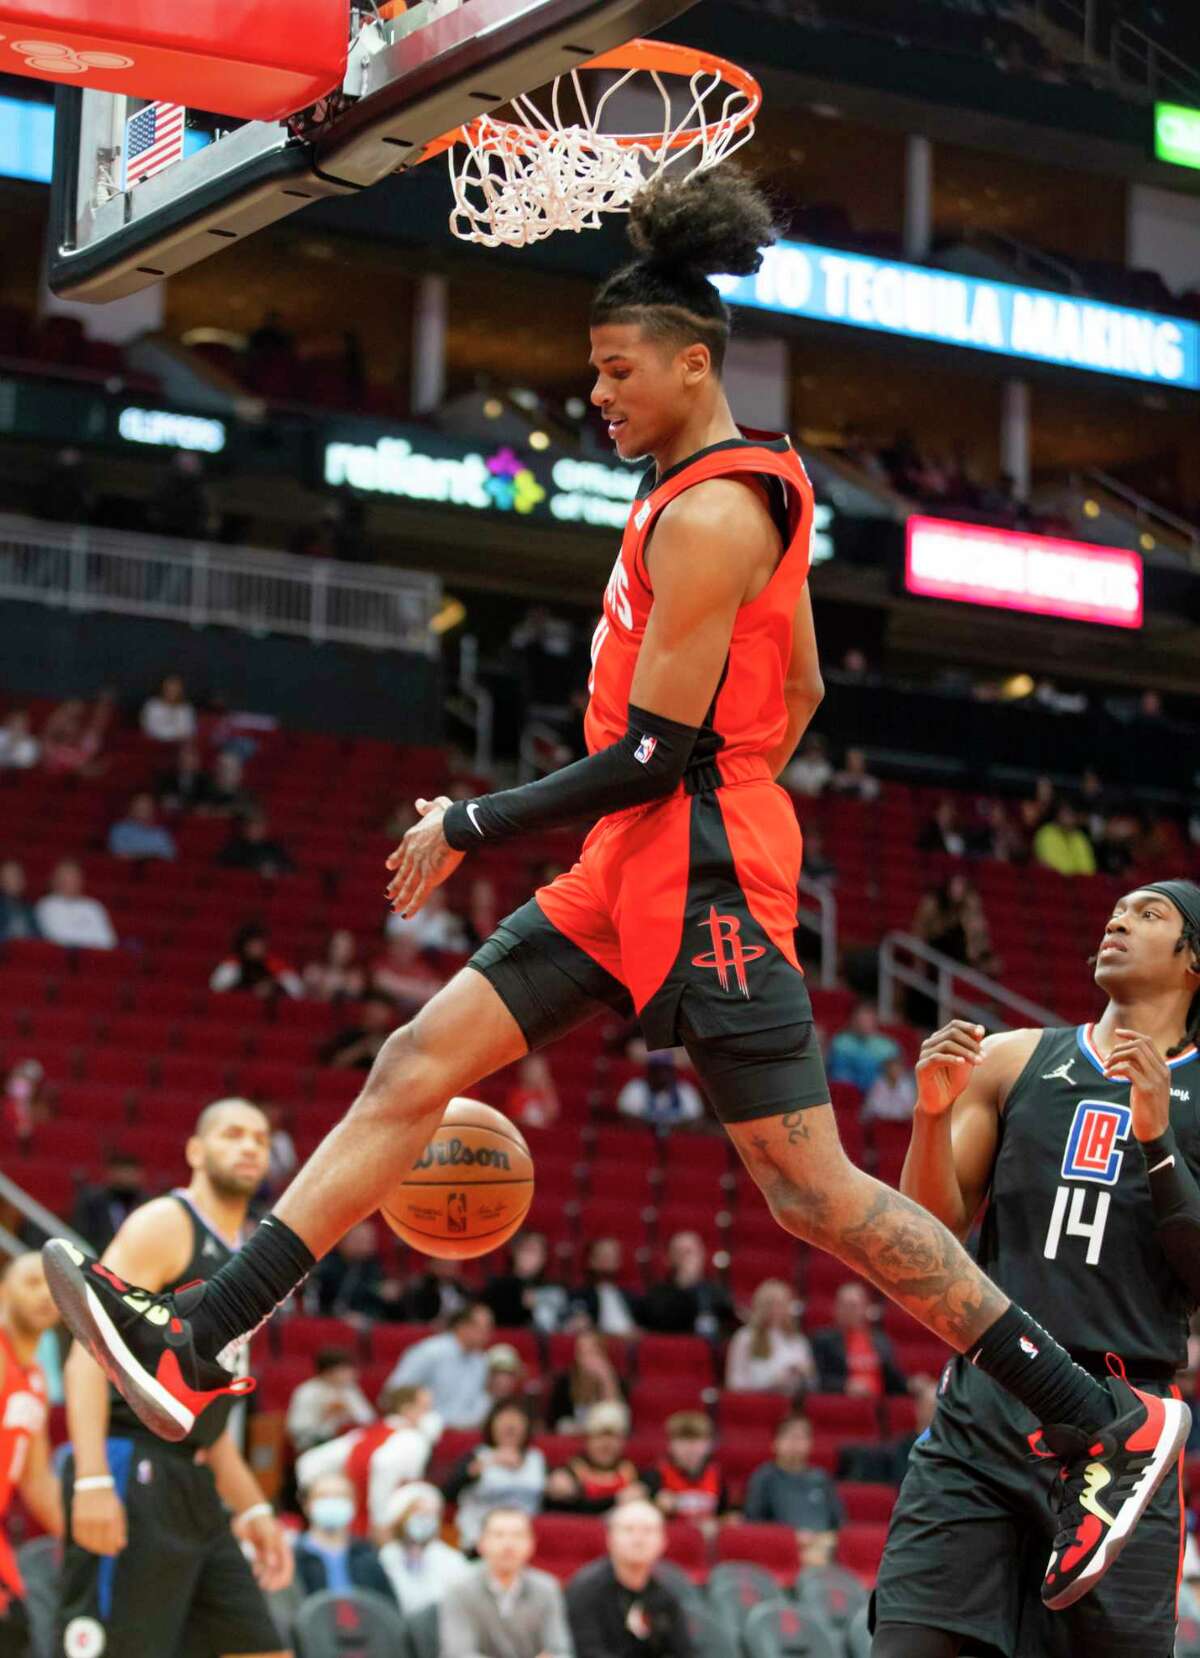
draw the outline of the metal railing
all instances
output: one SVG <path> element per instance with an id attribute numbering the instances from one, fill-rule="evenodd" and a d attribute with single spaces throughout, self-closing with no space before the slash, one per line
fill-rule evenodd
<path id="1" fill-rule="evenodd" d="M 1115 74 L 1124 83 L 1135 85 L 1153 99 L 1162 96 L 1181 98 L 1186 102 L 1194 102 L 1200 94 L 1200 70 L 1126 20 L 1121 20 L 1114 27 L 1110 44 L 1110 61 Z"/>
<path id="2" fill-rule="evenodd" d="M 93 1253 L 84 1240 L 59 1218 L 29 1194 L 7 1175 L 0 1171 L 0 1200 L 11 1205 L 46 1237 L 64 1237 L 89 1254 Z M 12 1255 L 20 1252 L 26 1247 L 5 1228 L 0 1228 L 0 1251 Z"/>
<path id="3" fill-rule="evenodd" d="M 360 566 L 258 549 L 211 544 L 37 521 L 0 513 L 0 596 L 81 612 L 102 611 L 189 623 L 194 626 L 222 625 L 261 635 L 284 634 L 309 640 L 436 655 L 439 643 L 430 625 L 441 604 L 441 584 L 434 576 L 380 566 Z"/>
<path id="4" fill-rule="evenodd" d="M 1200 527 L 1150 499 L 1121 481 L 1099 469 L 1090 469 L 1080 475 L 1081 483 L 1101 491 L 1119 502 L 1128 512 L 1139 528 L 1176 538 L 1183 543 L 1194 563 L 1200 564 Z"/>
<path id="5" fill-rule="evenodd" d="M 925 942 L 908 933 L 895 930 L 884 937 L 879 950 L 879 1018 L 892 1021 L 899 1015 L 897 988 L 903 985 L 929 997 L 937 1009 L 937 1021 L 940 1026 L 957 1016 L 970 1019 L 992 1030 L 1009 1029 L 1015 1025 L 1058 1026 L 1070 1023 L 1063 1016 L 1009 990 L 991 978 L 929 947 Z M 1001 1016 L 1010 1013 L 1017 1015 L 1015 1021 Z"/>
<path id="6" fill-rule="evenodd" d="M 797 924 L 817 936 L 819 946 L 819 983 L 822 988 L 834 988 L 837 982 L 838 929 L 836 896 L 829 887 L 802 874 L 798 884 L 798 896 L 812 900 L 816 908 L 807 908 L 802 904 L 797 905 Z"/>

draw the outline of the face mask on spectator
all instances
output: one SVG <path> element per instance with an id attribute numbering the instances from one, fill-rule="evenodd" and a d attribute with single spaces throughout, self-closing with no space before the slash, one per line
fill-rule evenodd
<path id="1" fill-rule="evenodd" d="M 310 1517 L 313 1527 L 322 1531 L 335 1532 L 348 1528 L 354 1517 L 355 1506 L 352 1499 L 339 1496 L 328 1496 L 315 1499 L 311 1506 Z"/>
<path id="2" fill-rule="evenodd" d="M 437 1534 L 438 1522 L 434 1515 L 426 1513 L 416 1513 L 409 1517 L 403 1528 L 403 1536 L 408 1542 L 420 1545 L 428 1542 Z"/>

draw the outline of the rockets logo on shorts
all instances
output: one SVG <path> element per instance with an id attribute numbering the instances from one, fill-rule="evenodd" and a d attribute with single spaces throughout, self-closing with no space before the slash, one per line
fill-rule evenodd
<path id="1" fill-rule="evenodd" d="M 1114 1187 L 1119 1177 L 1124 1154 L 1119 1144 L 1128 1137 L 1131 1121 L 1131 1110 L 1125 1106 L 1102 1102 L 1083 1100 L 1077 1105 L 1068 1136 L 1062 1164 L 1062 1177 Z"/>
<path id="2" fill-rule="evenodd" d="M 635 751 L 635 760 L 644 765 L 648 763 L 656 748 L 656 738 L 644 733 Z"/>
<path id="3" fill-rule="evenodd" d="M 106 1648 L 106 1634 L 102 1624 L 90 1617 L 76 1617 L 68 1623 L 64 1632 L 63 1651 L 67 1658 L 99 1658 Z"/>

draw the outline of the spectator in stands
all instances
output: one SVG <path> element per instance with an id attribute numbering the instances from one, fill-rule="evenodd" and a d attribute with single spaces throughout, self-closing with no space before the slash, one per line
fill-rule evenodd
<path id="1" fill-rule="evenodd" d="M 623 1259 L 622 1244 L 616 1238 L 599 1238 L 591 1241 L 586 1250 L 583 1282 L 571 1292 L 569 1313 L 572 1323 L 582 1319 L 604 1335 L 630 1337 L 637 1329 L 632 1302 L 620 1283 Z"/>
<path id="2" fill-rule="evenodd" d="M 385 954 L 371 966 L 371 986 L 391 998 L 403 1017 L 411 1016 L 430 999 L 445 982 L 445 976 L 437 971 L 421 952 L 421 948 L 414 938 L 406 934 L 391 934 L 387 939 Z"/>
<path id="3" fill-rule="evenodd" d="M 346 1348 L 326 1347 L 317 1352 L 314 1363 L 315 1375 L 295 1388 L 288 1405 L 286 1423 L 288 1435 L 296 1452 L 301 1453 L 347 1432 L 350 1428 L 374 1421 L 375 1412 L 359 1386 L 357 1367 L 351 1352 Z"/>
<path id="4" fill-rule="evenodd" d="M 380 1255 L 374 1220 L 368 1219 L 355 1226 L 315 1268 L 310 1280 L 321 1316 L 364 1320 L 396 1317 L 401 1297 L 401 1286 L 387 1278 Z"/>
<path id="5" fill-rule="evenodd" d="M 809 1466 L 813 1439 L 811 1423 L 798 1412 L 782 1420 L 774 1436 L 774 1459 L 756 1469 L 749 1480 L 743 1514 L 747 1521 L 787 1525 L 795 1531 L 804 1566 L 826 1565 L 832 1559 L 839 1529 L 845 1516 L 829 1473 Z"/>
<path id="6" fill-rule="evenodd" d="M 0 944 L 12 940 L 36 938 L 40 936 L 40 929 L 34 906 L 29 903 L 26 896 L 26 880 L 23 865 L 17 860 L 9 859 L 0 864 Z"/>
<path id="7" fill-rule="evenodd" d="M 546 1465 L 543 1453 L 532 1444 L 533 1426 L 528 1409 L 519 1401 L 505 1400 L 494 1405 L 484 1421 L 480 1443 L 461 1459 L 442 1487 L 447 1501 L 456 1502 L 459 1545 L 468 1552 L 476 1550 L 487 1514 L 494 1508 L 516 1509 L 530 1516 L 540 1513 L 546 1486 Z"/>
<path id="8" fill-rule="evenodd" d="M 211 814 L 236 816 L 249 814 L 256 809 L 255 797 L 243 787 L 244 763 L 240 755 L 231 749 L 225 749 L 218 754 L 214 763 L 211 787 L 202 807 Z"/>
<path id="9" fill-rule="evenodd" d="M 967 850 L 966 838 L 960 824 L 957 806 L 951 799 L 947 798 L 939 802 L 930 821 L 925 824 L 918 837 L 917 846 L 919 851 L 961 857 L 965 855 Z"/>
<path id="10" fill-rule="evenodd" d="M 547 1272 L 549 1253 L 546 1237 L 541 1233 L 530 1231 L 519 1235 L 512 1244 L 510 1271 L 492 1276 L 483 1289 L 481 1299 L 489 1306 L 498 1325 L 509 1328 L 534 1327 L 547 1332 L 557 1329 L 565 1314 L 567 1299 L 565 1288 L 549 1279 Z"/>
<path id="11" fill-rule="evenodd" d="M 696 1333 L 713 1341 L 733 1319 L 733 1310 L 727 1294 L 719 1282 L 708 1277 L 708 1251 L 699 1233 L 688 1231 L 675 1234 L 668 1242 L 668 1277 L 650 1288 L 642 1299 L 638 1312 L 639 1323 L 647 1330 L 670 1334 Z"/>
<path id="12" fill-rule="evenodd" d="M 880 793 L 880 781 L 869 772 L 865 753 L 861 748 L 853 747 L 846 750 L 843 767 L 832 778 L 829 787 L 831 793 L 870 802 L 877 799 Z"/>
<path id="13" fill-rule="evenodd" d="M 486 1385 L 490 1408 L 502 1402 L 513 1401 L 524 1403 L 526 1380 L 526 1367 L 517 1349 L 508 1342 L 494 1343 L 487 1350 L 487 1380 Z"/>
<path id="14" fill-rule="evenodd" d="M 1027 856 L 1028 845 L 1020 829 L 1013 824 L 1003 803 L 996 799 L 981 804 L 981 821 L 967 833 L 967 849 L 971 855 L 1009 862 L 1023 862 Z"/>
<path id="15" fill-rule="evenodd" d="M 77 1199 L 71 1224 L 98 1256 L 102 1255 L 130 1213 L 148 1198 L 143 1166 L 136 1156 L 122 1150 L 112 1150 L 105 1159 L 105 1177 L 103 1185 L 84 1187 Z"/>
<path id="16" fill-rule="evenodd" d="M 38 741 L 32 734 L 30 717 L 26 711 L 18 710 L 9 714 L 0 728 L 0 769 L 26 770 L 37 765 L 41 753 L 41 747 Z"/>
<path id="17" fill-rule="evenodd" d="M 955 873 L 942 885 L 925 893 L 919 903 L 913 922 L 913 932 L 932 948 L 964 964 L 985 972 L 992 970 L 996 964 L 990 942 L 990 933 L 982 902 L 976 890 L 962 873 Z M 914 1023 L 924 1023 L 914 1012 Z"/>
<path id="18" fill-rule="evenodd" d="M 174 765 L 158 774 L 155 784 L 155 793 L 160 805 L 168 810 L 182 812 L 193 811 L 212 804 L 213 779 L 203 765 L 200 747 L 193 740 L 179 744 Z"/>
<path id="19" fill-rule="evenodd" d="M 837 1393 L 877 1399 L 886 1394 L 903 1394 L 906 1390 L 906 1379 L 896 1363 L 890 1341 L 872 1320 L 872 1306 L 865 1285 L 851 1280 L 839 1286 L 835 1296 L 834 1325 L 815 1331 L 812 1337 L 812 1347 L 822 1392 Z"/>
<path id="20" fill-rule="evenodd" d="M 826 852 L 824 836 L 820 828 L 814 825 L 805 829 L 803 844 L 803 872 L 810 880 L 829 885 L 836 884 L 837 868 Z"/>
<path id="21" fill-rule="evenodd" d="M 817 797 L 824 793 L 833 776 L 833 767 L 828 757 L 826 741 L 820 734 L 810 732 L 802 742 L 798 754 L 788 763 L 781 780 L 791 792 L 808 797 Z"/>
<path id="22" fill-rule="evenodd" d="M 447 1588 L 439 1608 L 438 1658 L 575 1658 L 561 1588 L 551 1575 L 528 1567 L 536 1546 L 529 1516 L 518 1509 L 496 1508 L 490 1512 L 479 1542 L 480 1563 L 468 1576 Z"/>
<path id="23" fill-rule="evenodd" d="M 125 817 L 115 822 L 110 828 L 107 844 L 108 850 L 113 856 L 135 860 L 157 859 L 170 861 L 176 857 L 177 850 L 174 838 L 168 829 L 157 821 L 154 796 L 147 792 L 136 794 L 131 801 Z"/>
<path id="24" fill-rule="evenodd" d="M 218 852 L 216 862 L 224 867 L 249 870 L 267 879 L 273 879 L 294 872 L 296 866 L 293 858 L 282 841 L 271 838 L 269 823 L 264 813 L 254 812 L 239 819 L 228 841 Z"/>
<path id="25" fill-rule="evenodd" d="M 1086 767 L 1081 777 L 1078 798 L 1078 806 L 1083 826 L 1094 843 L 1101 836 L 1114 804 L 1110 793 L 1097 771 L 1092 767 Z"/>
<path id="26" fill-rule="evenodd" d="M 695 1652 L 683 1607 L 675 1591 L 653 1572 L 666 1547 L 665 1525 L 661 1514 L 649 1503 L 633 1500 L 611 1511 L 606 1523 L 609 1559 L 589 1564 L 570 1581 L 567 1590 L 567 1606 L 577 1658 L 694 1658 Z"/>
<path id="27" fill-rule="evenodd" d="M 308 999 L 323 1002 L 335 1002 L 360 999 L 366 987 L 366 971 L 357 961 L 357 943 L 354 933 L 345 927 L 331 933 L 323 958 L 307 964 L 303 974 Z"/>
<path id="28" fill-rule="evenodd" d="M 100 693 L 90 711 L 82 699 L 69 699 L 58 706 L 49 717 L 43 729 L 41 743 L 43 765 L 48 772 L 61 775 L 96 776 L 103 768 L 100 757 L 116 708 L 115 694 L 107 690 Z"/>
<path id="29" fill-rule="evenodd" d="M 1101 821 L 1098 834 L 1093 837 L 1098 872 L 1115 877 L 1123 876 L 1133 864 L 1138 853 L 1139 821 L 1131 812 L 1119 811 Z"/>
<path id="30" fill-rule="evenodd" d="M 356 1528 L 382 1532 L 397 1491 L 406 1484 L 423 1477 L 443 1424 L 431 1407 L 431 1396 L 426 1388 L 402 1387 L 384 1391 L 380 1402 L 384 1413 L 381 1421 L 373 1420 L 305 1451 L 297 1461 L 296 1476 L 302 1490 L 327 1473 L 347 1474 L 353 1480 L 356 1492 Z"/>
<path id="31" fill-rule="evenodd" d="M 618 1094 L 616 1104 L 619 1114 L 645 1123 L 660 1132 L 691 1125 L 705 1118 L 704 1101 L 695 1085 L 679 1076 L 672 1053 L 668 1049 L 647 1053 L 644 1074 L 625 1083 Z"/>
<path id="32" fill-rule="evenodd" d="M 29 1057 L 18 1061 L 9 1069 L 0 1106 L 0 1125 L 6 1137 L 23 1151 L 28 1151 L 38 1125 L 47 1120 L 50 1114 L 50 1103 L 45 1093 L 45 1069 L 36 1058 Z"/>
<path id="33" fill-rule="evenodd" d="M 294 1141 L 288 1125 L 289 1121 L 287 1108 L 275 1103 L 267 1103 L 263 1108 L 271 1130 L 270 1136 L 268 1168 L 264 1186 L 268 1198 L 272 1199 L 283 1191 L 297 1168 L 299 1160 Z"/>
<path id="34" fill-rule="evenodd" d="M 739 1391 L 760 1391 L 793 1394 L 800 1390 L 816 1387 L 817 1375 L 811 1347 L 798 1325 L 793 1289 L 782 1279 L 768 1279 L 759 1284 L 753 1295 L 747 1324 L 736 1332 L 729 1345 L 726 1368 L 726 1388 Z"/>
<path id="35" fill-rule="evenodd" d="M 42 937 L 64 947 L 111 950 L 117 947 L 117 936 L 107 909 L 96 899 L 86 896 L 83 870 L 77 862 L 68 859 L 59 863 L 53 872 L 50 891 L 38 901 L 35 907 L 35 918 Z"/>
<path id="36" fill-rule="evenodd" d="M 1057 792 L 1051 779 L 1043 775 L 1036 780 L 1034 794 L 1020 803 L 1019 810 L 1020 820 L 1025 833 L 1031 840 L 1041 826 L 1053 818 L 1058 802 Z"/>
<path id="37" fill-rule="evenodd" d="M 436 888 L 415 915 L 403 916 L 395 911 L 389 914 L 385 930 L 389 939 L 397 936 L 406 937 L 414 941 L 418 950 L 436 953 L 465 954 L 470 944 L 467 927 L 462 917 L 450 909 L 444 889 Z"/>
<path id="38" fill-rule="evenodd" d="M 490 1344 L 495 1324 L 489 1309 L 480 1302 L 468 1303 L 450 1318 L 448 1330 L 417 1343 L 403 1354 L 388 1379 L 388 1387 L 411 1385 L 429 1387 L 435 1409 L 448 1428 L 472 1428 L 482 1421 L 488 1409 L 486 1348 Z"/>
<path id="39" fill-rule="evenodd" d="M 916 1100 L 916 1081 L 903 1056 L 895 1055 L 884 1062 L 879 1075 L 867 1092 L 861 1113 L 863 1122 L 873 1120 L 904 1122 L 911 1120 Z"/>
<path id="40" fill-rule="evenodd" d="M 157 742 L 180 744 L 194 742 L 197 730 L 197 720 L 194 706 L 187 698 L 183 678 L 172 673 L 164 678 L 157 694 L 148 698 L 141 709 L 140 724 L 143 734 Z"/>
<path id="41" fill-rule="evenodd" d="M 623 1403 L 613 1401 L 592 1405 L 585 1419 L 585 1441 L 583 1450 L 569 1457 L 565 1464 L 553 1470 L 545 1482 L 546 1507 L 583 1514 L 600 1514 L 619 1502 L 646 1495 L 636 1468 L 625 1452 L 629 1429 L 629 1411 Z"/>
<path id="42" fill-rule="evenodd" d="M 193 451 L 177 450 L 172 454 L 170 465 L 149 505 L 150 522 L 157 533 L 165 536 L 194 541 L 207 538 L 213 529 L 214 515 L 204 474 L 204 464 L 201 455 Z"/>
<path id="43" fill-rule="evenodd" d="M 245 991 L 263 999 L 273 999 L 281 995 L 296 999 L 303 997 L 303 983 L 291 964 L 271 951 L 267 930 L 258 923 L 247 923 L 240 927 L 234 937 L 232 952 L 219 963 L 210 976 L 209 987 L 214 992 Z"/>
<path id="44" fill-rule="evenodd" d="M 604 1337 L 599 1331 L 585 1330 L 576 1336 L 571 1366 L 555 1376 L 551 1389 L 546 1414 L 556 1433 L 582 1432 L 589 1411 L 596 1404 L 607 1402 L 624 1403 L 624 1392 L 618 1373 L 610 1358 Z"/>
<path id="45" fill-rule="evenodd" d="M 1079 822 L 1078 814 L 1072 805 L 1065 801 L 1059 803 L 1051 821 L 1043 824 L 1034 837 L 1033 850 L 1036 861 L 1064 876 L 1088 876 L 1096 874 L 1096 856 L 1090 840 Z"/>
<path id="46" fill-rule="evenodd" d="M 516 1076 L 506 1096 L 504 1108 L 506 1115 L 523 1128 L 541 1129 L 551 1127 L 559 1118 L 561 1106 L 551 1067 L 545 1053 L 527 1054 L 517 1065 Z"/>
<path id="47" fill-rule="evenodd" d="M 839 1448 L 837 1466 L 839 1480 L 900 1484 L 907 1470 L 908 1460 L 914 1445 L 931 1424 L 938 1401 L 937 1382 L 932 1376 L 921 1374 L 910 1379 L 908 1391 L 914 1402 L 914 1424 L 912 1429 L 884 1442 L 869 1444 L 845 1443 Z"/>
<path id="48" fill-rule="evenodd" d="M 396 1003 L 382 990 L 372 989 L 364 997 L 359 1007 L 358 1022 L 339 1031 L 318 1051 L 321 1064 L 337 1068 L 355 1068 L 365 1071 L 369 1070 L 384 1043 L 400 1021 L 400 1015 Z"/>
<path id="49" fill-rule="evenodd" d="M 655 1504 L 667 1518 L 687 1520 L 700 1526 L 710 1536 L 714 1534 L 716 1517 L 728 1508 L 727 1494 L 719 1463 L 714 1454 L 715 1430 L 712 1420 L 702 1411 L 680 1411 L 668 1417 L 665 1426 L 667 1452 L 643 1476 L 642 1482 Z"/>
<path id="50" fill-rule="evenodd" d="M 389 1576 L 396 1599 L 404 1616 L 411 1617 L 430 1606 L 439 1604 L 448 1590 L 472 1572 L 464 1554 L 439 1537 L 445 1504 L 439 1489 L 423 1481 L 414 1481 L 395 1490 L 385 1511 L 382 1530 L 387 1539 L 379 1550 L 380 1563 Z"/>
<path id="51" fill-rule="evenodd" d="M 405 1287 L 401 1304 L 402 1319 L 418 1323 L 433 1323 L 446 1322 L 472 1299 L 472 1293 L 459 1276 L 459 1265 L 457 1261 L 428 1257 L 425 1271 L 410 1281 Z"/>
<path id="52" fill-rule="evenodd" d="M 899 1054 L 900 1050 L 895 1040 L 880 1030 L 877 1010 L 871 1003 L 863 1001 L 856 1006 L 846 1026 L 832 1037 L 826 1056 L 826 1070 L 829 1081 L 849 1083 L 865 1095 L 878 1076 L 885 1062 Z"/>
<path id="53" fill-rule="evenodd" d="M 380 1563 L 376 1549 L 368 1540 L 350 1535 L 355 1513 L 354 1486 L 347 1476 L 333 1472 L 317 1478 L 302 1492 L 302 1503 L 309 1525 L 294 1545 L 296 1578 L 308 1595 L 325 1590 L 339 1592 L 362 1588 L 384 1597 L 391 1605 L 396 1602 L 390 1579 Z"/>

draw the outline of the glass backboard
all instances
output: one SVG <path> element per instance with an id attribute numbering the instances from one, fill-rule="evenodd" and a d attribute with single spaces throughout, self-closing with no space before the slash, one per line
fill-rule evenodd
<path id="1" fill-rule="evenodd" d="M 436 138 L 585 60 L 662 25 L 686 9 L 693 0 L 419 0 L 415 5 L 348 10 L 349 60 L 342 89 L 281 123 L 239 122 L 193 110 L 182 111 L 143 100 L 60 85 L 57 92 L 48 276 L 55 293 L 97 303 L 122 297 L 201 260 L 323 197 L 354 193 L 419 163 Z M 155 120 L 171 135 L 169 163 L 159 151 L 142 174 L 147 130 Z"/>

